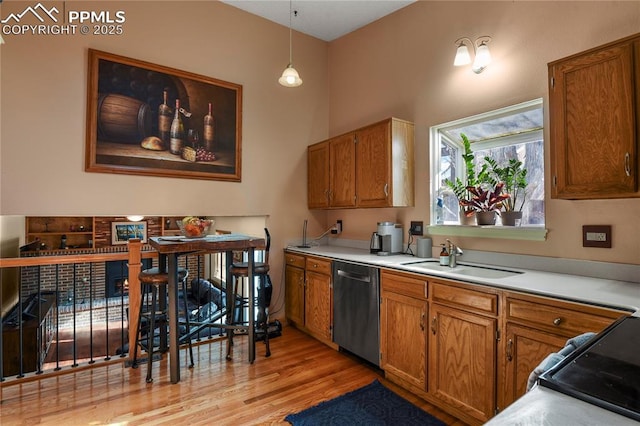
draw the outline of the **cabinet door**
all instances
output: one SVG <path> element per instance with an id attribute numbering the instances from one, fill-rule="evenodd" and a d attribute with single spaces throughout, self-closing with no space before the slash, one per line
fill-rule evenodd
<path id="1" fill-rule="evenodd" d="M 304 325 L 305 302 L 304 269 L 286 265 L 285 268 L 285 308 L 287 318 L 298 325 Z"/>
<path id="2" fill-rule="evenodd" d="M 309 146 L 307 155 L 308 165 L 308 206 L 310 209 L 315 208 L 325 208 L 329 206 L 329 142 L 321 143 Z"/>
<path id="3" fill-rule="evenodd" d="M 637 77 L 633 67 L 634 41 L 627 41 L 549 64 L 550 85 L 549 89 L 552 182 L 552 198 L 579 199 L 637 196 L 637 162 L 635 81 Z"/>
<path id="4" fill-rule="evenodd" d="M 426 350 L 427 346 L 425 328 L 425 322 L 427 318 L 427 302 L 391 292 L 383 292 L 380 314 L 381 350 L 381 368 L 387 373 L 392 374 L 421 389 L 426 391 Z"/>
<path id="5" fill-rule="evenodd" d="M 333 305 L 331 295 L 331 276 L 311 271 L 306 271 L 306 278 L 305 305 L 305 325 L 309 332 L 315 335 L 319 338 L 329 341 L 331 340 L 332 308 Z"/>
<path id="6" fill-rule="evenodd" d="M 386 121 L 360 130 L 356 134 L 357 143 L 356 152 L 356 163 L 357 203 L 359 207 L 386 207 L 391 206 L 391 193 L 392 189 L 391 174 L 391 121 Z"/>
<path id="7" fill-rule="evenodd" d="M 351 133 L 334 138 L 329 141 L 330 159 L 330 207 L 355 207 L 356 203 L 355 172 L 355 149 L 354 135 Z"/>
<path id="8" fill-rule="evenodd" d="M 429 350 L 429 393 L 452 407 L 484 422 L 494 415 L 496 403 L 496 319 L 468 313 L 433 303 L 431 307 L 431 314 Z"/>
<path id="9" fill-rule="evenodd" d="M 521 396 L 525 394 L 529 375 L 550 353 L 557 352 L 564 347 L 567 338 L 560 336 L 509 323 L 507 323 L 505 337 L 504 370 L 504 388 L 499 394 L 505 399 L 499 402 L 499 407 L 501 411 Z"/>

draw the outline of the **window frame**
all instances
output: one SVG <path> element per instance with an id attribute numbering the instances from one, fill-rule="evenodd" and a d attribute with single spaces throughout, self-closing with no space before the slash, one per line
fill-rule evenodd
<path id="1" fill-rule="evenodd" d="M 471 226 L 459 224 L 435 224 L 437 194 L 440 189 L 441 139 L 443 138 L 453 145 L 460 145 L 457 141 L 453 141 L 442 132 L 446 130 L 474 124 L 510 115 L 516 112 L 523 112 L 543 107 L 543 98 L 538 98 L 533 100 L 486 112 L 434 126 L 429 129 L 430 175 L 429 195 L 430 199 L 430 224 L 427 228 L 430 235 L 443 235 L 524 240 L 545 241 L 548 232 L 546 228 L 546 202 L 545 206 L 545 225 L 528 225 L 516 227 L 498 226 Z M 488 149 L 530 141 L 531 135 L 544 140 L 544 128 L 521 134 L 504 137 L 474 143 L 481 145 L 481 149 Z M 464 163 L 461 156 L 456 156 L 456 170 L 464 170 Z M 546 177 L 546 163 L 544 173 Z M 508 138 L 509 143 L 505 143 Z"/>

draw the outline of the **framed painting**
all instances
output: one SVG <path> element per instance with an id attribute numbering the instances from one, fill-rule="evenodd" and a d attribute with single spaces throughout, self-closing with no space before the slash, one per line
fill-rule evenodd
<path id="1" fill-rule="evenodd" d="M 147 243 L 147 224 L 146 220 L 141 222 L 112 222 L 111 233 L 112 245 L 123 245 L 128 243 L 129 239 L 134 238 L 140 239 L 142 243 Z"/>
<path id="2" fill-rule="evenodd" d="M 89 48 L 85 172 L 111 173 L 233 181 L 241 182 L 242 86 L 200 75 L 92 49 Z"/>

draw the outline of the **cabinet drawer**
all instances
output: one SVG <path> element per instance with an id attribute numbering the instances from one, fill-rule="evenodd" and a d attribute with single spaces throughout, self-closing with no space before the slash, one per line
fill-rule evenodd
<path id="1" fill-rule="evenodd" d="M 506 298 L 506 313 L 507 321 L 516 321 L 528 324 L 534 327 L 562 334 L 570 337 L 587 332 L 599 332 L 609 325 L 617 318 L 626 313 L 580 304 L 562 303 L 539 303 L 547 299 L 535 300 L 525 300 Z"/>
<path id="2" fill-rule="evenodd" d="M 420 276 L 407 274 L 393 273 L 382 269 L 381 276 L 381 291 L 387 291 L 419 299 L 427 299 L 428 295 L 428 282 L 426 278 Z"/>
<path id="3" fill-rule="evenodd" d="M 312 257 L 306 257 L 306 271 L 311 272 L 311 271 L 321 273 L 319 274 L 331 275 L 332 271 L 331 265 L 331 261 L 329 260 Z"/>
<path id="4" fill-rule="evenodd" d="M 432 282 L 431 289 L 432 300 L 439 303 L 469 309 L 483 313 L 497 315 L 498 295 L 477 291 L 470 289 L 436 282 Z"/>
<path id="5" fill-rule="evenodd" d="M 290 265 L 295 267 L 304 268 L 305 266 L 305 257 L 302 255 L 294 254 L 286 252 L 285 253 L 285 261 L 286 265 Z"/>

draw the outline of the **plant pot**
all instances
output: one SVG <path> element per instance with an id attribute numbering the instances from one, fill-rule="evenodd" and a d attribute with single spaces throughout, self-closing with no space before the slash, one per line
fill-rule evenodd
<path id="1" fill-rule="evenodd" d="M 474 226 L 476 225 L 476 213 L 475 211 L 471 212 L 469 216 L 465 215 L 465 211 L 460 211 L 459 216 L 460 223 L 461 225 Z"/>
<path id="2" fill-rule="evenodd" d="M 522 217 L 522 211 L 510 211 L 506 212 L 501 212 L 501 218 L 503 226 L 520 226 L 521 221 Z"/>
<path id="3" fill-rule="evenodd" d="M 477 225 L 495 225 L 496 221 L 496 211 L 485 211 L 481 212 L 476 212 L 476 217 Z"/>

